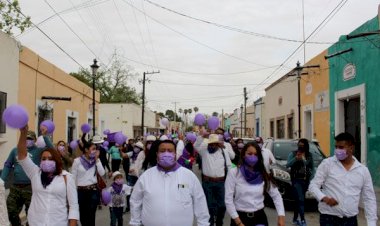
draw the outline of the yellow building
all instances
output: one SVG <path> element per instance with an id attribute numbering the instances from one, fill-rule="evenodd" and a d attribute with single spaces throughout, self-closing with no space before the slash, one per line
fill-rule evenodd
<path id="1" fill-rule="evenodd" d="M 329 68 L 328 61 L 323 57 L 327 55 L 327 49 L 306 63 L 305 65 L 319 65 L 319 68 L 312 68 L 304 69 L 301 73 L 307 73 L 306 75 L 302 75 L 301 84 L 300 83 L 301 91 L 301 129 L 302 137 L 309 139 L 316 139 L 319 143 L 323 152 L 329 157 L 330 151 L 329 149 L 330 145 L 330 121 L 329 98 Z"/>
<path id="2" fill-rule="evenodd" d="M 53 142 L 56 143 L 61 140 L 68 142 L 79 137 L 81 134 L 80 126 L 84 123 L 88 123 L 92 126 L 92 88 L 66 73 L 51 63 L 47 61 L 26 47 L 21 47 L 19 55 L 19 82 L 18 103 L 25 106 L 29 113 L 29 128 L 37 131 L 40 123 L 46 119 L 52 119 L 56 127 L 53 137 Z M 100 96 L 97 91 L 95 95 L 96 105 L 96 126 L 99 124 L 98 107 Z M 67 98 L 71 101 L 56 100 L 60 98 Z"/>

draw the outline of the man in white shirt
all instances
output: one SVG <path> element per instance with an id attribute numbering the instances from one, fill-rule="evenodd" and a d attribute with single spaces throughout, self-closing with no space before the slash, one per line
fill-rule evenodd
<path id="1" fill-rule="evenodd" d="M 371 177 L 368 168 L 363 165 L 353 156 L 354 150 L 354 137 L 348 133 L 341 133 L 335 137 L 335 156 L 330 157 L 322 161 L 318 168 L 314 177 L 310 184 L 309 189 L 319 201 L 320 223 L 321 226 L 333 226 L 348 225 L 357 226 L 357 215 L 359 211 L 359 201 L 362 197 L 368 226 L 376 226 L 377 218 L 377 204 Z"/>
<path id="2" fill-rule="evenodd" d="M 206 196 L 208 208 L 210 216 L 210 226 L 214 226 L 215 222 L 217 226 L 223 226 L 223 220 L 226 210 L 224 199 L 225 193 L 225 188 L 224 186 L 228 168 L 232 167 L 231 166 L 231 161 L 226 150 L 224 147 L 217 134 L 210 134 L 208 139 L 203 139 L 200 135 L 194 145 L 202 159 L 202 186 L 204 190 Z"/>
<path id="3" fill-rule="evenodd" d="M 225 141 L 224 138 L 224 131 L 225 133 L 224 129 L 223 129 L 219 127 L 219 128 L 215 130 L 215 133 L 220 136 L 219 137 L 220 141 L 222 141 L 224 146 L 227 151 L 228 155 L 231 161 L 232 160 L 235 158 L 235 153 L 233 149 L 231 144 L 230 143 Z"/>
<path id="4" fill-rule="evenodd" d="M 179 165 L 176 161 L 176 155 L 175 144 L 169 140 L 160 141 L 157 154 L 157 166 L 151 168 L 144 172 L 139 178 L 135 186 L 130 200 L 131 208 L 131 216 L 130 225 L 159 226 L 193 226 L 194 215 L 198 226 L 209 226 L 209 215 L 207 209 L 206 199 L 200 183 L 197 177 L 189 170 Z"/>

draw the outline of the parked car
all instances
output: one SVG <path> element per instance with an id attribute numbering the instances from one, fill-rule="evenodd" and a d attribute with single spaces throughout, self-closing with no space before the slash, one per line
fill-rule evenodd
<path id="1" fill-rule="evenodd" d="M 233 138 L 236 143 L 236 140 L 238 139 L 242 139 L 245 145 L 246 144 L 250 142 L 254 142 L 256 140 L 254 138 Z"/>
<path id="2" fill-rule="evenodd" d="M 298 140 L 292 140 L 278 139 L 278 140 L 270 138 L 265 141 L 263 145 L 263 148 L 269 149 L 273 154 L 277 162 L 271 166 L 271 172 L 282 196 L 285 201 L 293 201 L 291 181 L 290 174 L 290 168 L 286 167 L 288 156 L 290 152 L 297 150 L 297 144 Z M 313 158 L 315 170 L 322 161 L 326 157 L 321 150 L 314 142 L 310 141 L 309 144 L 310 148 L 310 152 Z M 311 200 L 316 201 L 312 195 L 308 190 L 305 195 L 306 200 Z"/>

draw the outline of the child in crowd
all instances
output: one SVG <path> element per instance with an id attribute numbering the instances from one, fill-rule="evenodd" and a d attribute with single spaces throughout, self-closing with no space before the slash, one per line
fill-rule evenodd
<path id="1" fill-rule="evenodd" d="M 123 176 L 119 171 L 115 171 L 112 175 L 113 182 L 110 187 L 106 188 L 109 193 L 110 193 L 111 197 L 111 201 L 108 205 L 110 210 L 111 226 L 116 226 L 116 221 L 118 222 L 117 226 L 122 226 L 123 224 L 123 210 L 126 204 L 126 196 L 131 194 L 131 187 L 126 184 L 124 184 Z"/>

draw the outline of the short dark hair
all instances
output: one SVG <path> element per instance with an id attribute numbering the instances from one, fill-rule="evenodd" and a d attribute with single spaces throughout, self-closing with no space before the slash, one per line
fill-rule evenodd
<path id="1" fill-rule="evenodd" d="M 350 145 L 356 144 L 355 143 L 355 139 L 351 134 L 347 132 L 343 132 L 343 133 L 338 134 L 334 139 L 339 142 L 340 141 L 345 141 Z"/>
<path id="2" fill-rule="evenodd" d="M 165 143 L 170 144 L 172 144 L 173 145 L 175 150 L 176 150 L 176 144 L 171 140 L 165 140 L 161 141 L 158 143 L 157 150 L 154 151 L 158 152 L 159 148 L 160 145 Z"/>

